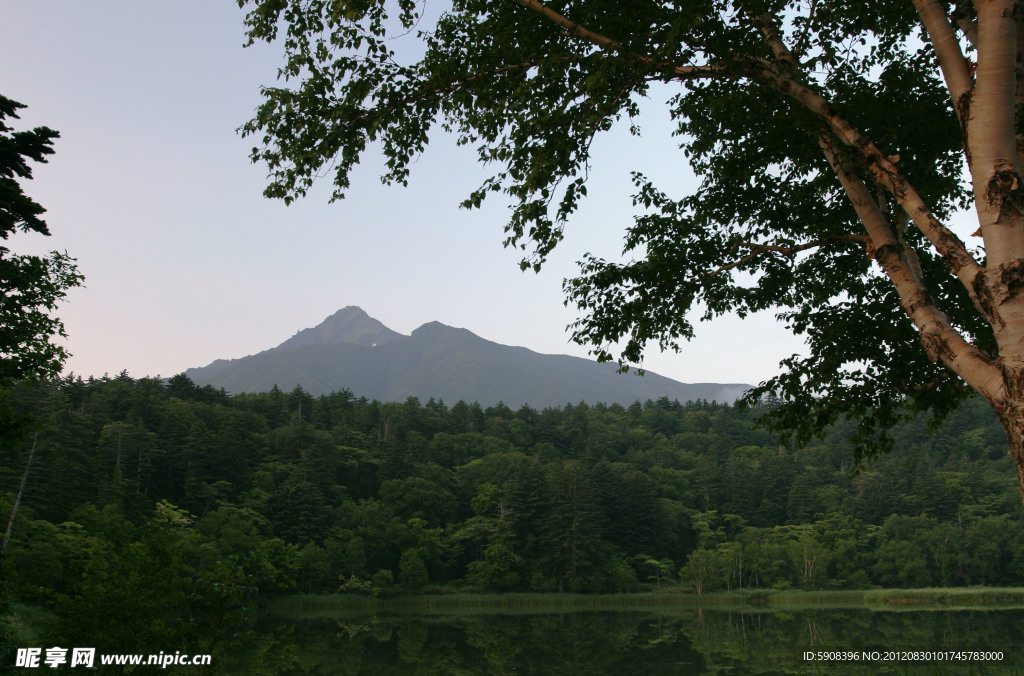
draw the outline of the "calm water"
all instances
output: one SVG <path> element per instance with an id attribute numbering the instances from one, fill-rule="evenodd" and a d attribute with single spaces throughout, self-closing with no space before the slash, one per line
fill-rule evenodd
<path id="1" fill-rule="evenodd" d="M 577 674 L 582 675 L 749 674 L 1024 674 L 1024 610 L 887 612 L 858 609 L 822 609 L 787 612 L 688 608 L 678 611 L 567 612 L 559 614 L 340 615 L 313 619 L 267 618 L 254 635 L 237 654 L 219 660 L 222 673 L 277 674 Z M 908 655 L 887 655 L 888 651 L 1002 651 L 1001 661 L 903 661 Z M 857 651 L 858 661 L 807 661 L 804 652 L 824 653 Z M 878 659 L 865 658 L 864 651 L 879 651 Z"/>

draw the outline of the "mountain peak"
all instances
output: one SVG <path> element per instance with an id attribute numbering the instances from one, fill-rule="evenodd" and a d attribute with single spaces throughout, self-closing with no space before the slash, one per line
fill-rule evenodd
<path id="1" fill-rule="evenodd" d="M 456 401 L 475 401 L 488 406 L 501 401 L 515 406 L 526 403 L 538 409 L 581 401 L 624 404 L 665 396 L 682 401 L 702 399 L 730 402 L 749 387 L 741 384 L 682 384 L 648 371 L 643 378 L 621 376 L 614 365 L 563 355 L 542 355 L 522 347 L 505 346 L 480 337 L 465 328 L 457 328 L 434 321 L 423 324 L 408 337 L 391 330 L 357 306 L 342 307 L 315 327 L 304 329 L 277 347 L 240 359 L 215 362 L 206 367 L 188 370 L 188 375 L 199 385 L 209 384 L 235 392 L 266 392 L 275 384 L 286 390 L 298 383 L 314 396 L 344 389 L 382 401 L 401 401 L 410 396 Z"/>
<path id="2" fill-rule="evenodd" d="M 438 340 L 443 340 L 447 341 L 473 339 L 484 340 L 467 329 L 447 325 L 437 321 L 431 321 L 420 326 L 412 332 L 411 337 L 419 339 Z"/>
<path id="3" fill-rule="evenodd" d="M 402 339 L 407 337 L 390 329 L 377 320 L 371 317 L 358 306 L 346 306 L 328 317 L 317 326 L 299 331 L 291 338 L 279 345 L 277 349 L 287 349 L 308 345 L 325 345 L 352 344 L 366 346 L 380 345 Z"/>
<path id="4" fill-rule="evenodd" d="M 337 318 L 356 317 L 361 317 L 369 318 L 369 316 L 360 306 L 350 305 L 338 310 L 327 319 Z"/>
<path id="5" fill-rule="evenodd" d="M 414 335 L 422 333 L 459 331 L 465 331 L 467 330 L 447 325 L 435 320 L 423 324 L 414 330 L 412 333 Z"/>

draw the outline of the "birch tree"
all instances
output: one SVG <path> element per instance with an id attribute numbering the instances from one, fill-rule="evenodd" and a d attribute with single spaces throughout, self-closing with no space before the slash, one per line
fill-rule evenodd
<path id="1" fill-rule="evenodd" d="M 648 345 L 678 350 L 701 320 L 770 309 L 794 332 L 806 338 L 807 353 L 783 360 L 784 372 L 753 389 L 746 401 L 775 397 L 766 422 L 803 443 L 843 415 L 861 420 L 853 441 L 858 456 L 888 449 L 892 424 L 923 411 L 940 419 L 974 391 L 984 397 L 1003 422 L 1024 493 L 1024 220 L 1022 212 L 1022 8 L 1013 0 L 720 0 L 611 2 L 602 0 L 455 0 L 433 19 L 413 0 L 241 0 L 250 42 L 280 40 L 286 55 L 278 86 L 264 88 L 265 100 L 242 132 L 258 140 L 251 157 L 269 167 L 268 196 L 291 201 L 304 195 L 320 174 L 333 177 L 335 199 L 344 196 L 352 169 L 371 145 L 388 159 L 384 181 L 402 184 L 434 131 L 445 130 L 493 171 L 462 205 L 471 209 L 496 192 L 512 203 L 505 244 L 523 248 L 523 268 L 540 269 L 585 195 L 592 140 L 619 123 L 640 130 L 643 98 L 666 90 L 677 136 L 664 146 L 695 171 L 700 185 L 688 195 L 669 195 L 635 172 L 635 220 L 625 228 L 623 263 L 585 256 L 578 277 L 564 281 L 567 300 L 580 310 L 571 335 L 600 359 L 639 364 Z M 423 43 L 416 60 L 404 63 L 394 50 L 399 34 Z M 956 214 L 978 222 L 953 228 Z"/>

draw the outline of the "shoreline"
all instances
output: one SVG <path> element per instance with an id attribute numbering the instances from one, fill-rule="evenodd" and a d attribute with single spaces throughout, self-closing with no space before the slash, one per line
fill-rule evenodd
<path id="1" fill-rule="evenodd" d="M 373 612 L 403 614 L 474 614 L 509 613 L 542 614 L 547 612 L 713 610 L 741 610 L 749 612 L 770 612 L 782 610 L 840 609 L 844 608 L 894 612 L 933 610 L 989 610 L 1024 609 L 1024 588 L 984 587 L 891 589 L 820 591 L 767 590 L 761 589 L 711 593 L 700 595 L 686 591 L 662 591 L 621 594 L 517 593 L 500 594 L 462 593 L 417 594 L 377 597 L 348 594 L 289 594 L 268 599 L 264 614 L 275 616 L 310 616 Z"/>

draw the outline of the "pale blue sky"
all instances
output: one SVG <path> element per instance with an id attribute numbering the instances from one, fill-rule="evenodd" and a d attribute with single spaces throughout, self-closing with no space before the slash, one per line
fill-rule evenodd
<path id="1" fill-rule="evenodd" d="M 259 103 L 259 85 L 273 83 L 281 52 L 269 45 L 243 49 L 242 13 L 231 0 L 177 0 L 169 2 L 54 0 L 6 0 L 0 30 L 0 93 L 28 105 L 16 129 L 43 124 L 62 132 L 54 154 L 23 187 L 47 209 L 52 238 L 16 237 L 11 244 L 15 251 L 65 250 L 77 258 L 87 281 L 60 310 L 69 333 L 70 369 L 81 374 L 171 375 L 218 358 L 241 357 L 273 346 L 346 305 L 356 305 L 403 334 L 430 320 L 468 329 L 485 338 L 546 353 L 586 354 L 586 349 L 569 343 L 565 327 L 575 318 L 575 309 L 563 307 L 561 283 L 584 251 L 615 258 L 631 214 L 629 170 L 642 170 L 671 192 L 684 189 L 688 180 L 684 160 L 670 136 L 667 112 L 653 101 L 639 140 L 620 129 L 597 143 L 589 200 L 567 229 L 567 236 L 540 274 L 519 272 L 519 253 L 501 248 L 506 211 L 499 201 L 468 213 L 457 205 L 484 176 L 472 153 L 441 137 L 414 166 L 409 188 L 381 186 L 376 155 L 367 155 L 346 200 L 329 205 L 327 184 L 291 207 L 262 198 L 266 170 L 247 159 L 251 142 L 235 134 Z M 727 318 L 702 327 L 683 355 L 649 353 L 646 368 L 684 382 L 755 382 L 776 373 L 778 361 L 801 347 L 770 315 L 742 320 Z"/>

